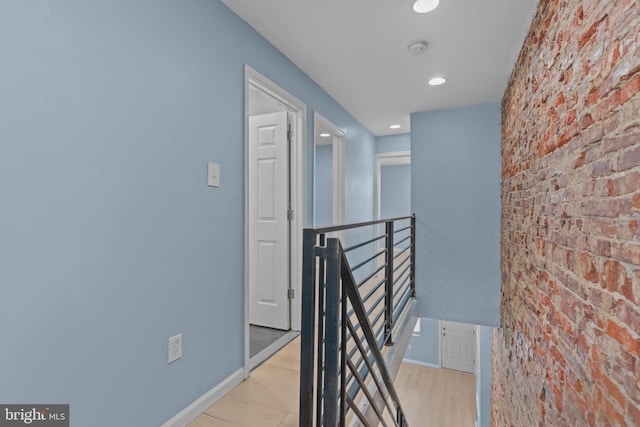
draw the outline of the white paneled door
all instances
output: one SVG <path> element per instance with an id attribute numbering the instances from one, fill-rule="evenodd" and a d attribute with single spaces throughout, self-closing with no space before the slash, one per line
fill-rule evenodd
<path id="1" fill-rule="evenodd" d="M 476 346 L 475 329 L 475 325 L 443 321 L 441 323 L 441 331 L 442 339 L 441 343 L 442 355 L 442 367 L 459 371 L 471 373 L 475 373 L 475 352 Z"/>
<path id="2" fill-rule="evenodd" d="M 251 324 L 286 330 L 290 329 L 290 310 L 288 291 L 290 286 L 289 273 L 289 238 L 290 230 L 288 212 L 290 203 L 289 192 L 289 122 L 288 111 L 249 117 L 249 154 L 248 158 L 249 216 L 249 318 Z"/>

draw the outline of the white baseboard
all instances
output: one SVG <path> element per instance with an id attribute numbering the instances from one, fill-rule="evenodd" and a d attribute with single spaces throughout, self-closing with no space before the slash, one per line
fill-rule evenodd
<path id="1" fill-rule="evenodd" d="M 403 359 L 403 362 L 423 366 L 434 368 L 442 368 L 439 365 L 425 362 L 418 361 L 410 359 Z"/>
<path id="2" fill-rule="evenodd" d="M 244 380 L 244 369 L 239 369 L 212 389 L 204 394 L 195 401 L 172 418 L 163 424 L 162 427 L 184 427 L 192 421 L 213 404 L 233 389 L 233 388 Z"/>

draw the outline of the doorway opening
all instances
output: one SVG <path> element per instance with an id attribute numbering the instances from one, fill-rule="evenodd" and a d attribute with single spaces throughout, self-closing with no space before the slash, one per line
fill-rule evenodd
<path id="1" fill-rule="evenodd" d="M 387 218 L 399 217 L 411 215 L 411 155 L 409 151 L 378 153 L 376 157 L 375 182 L 375 220 Z M 380 225 L 377 231 L 379 237 L 385 233 L 384 226 Z M 382 250 L 382 245 L 384 245 L 384 239 L 377 242 L 378 250 Z M 395 251 L 402 251 L 406 246 L 395 247 Z M 379 257 L 378 262 L 382 263 L 385 258 Z"/>
<path id="2" fill-rule="evenodd" d="M 272 355 L 297 335 L 300 328 L 300 300 L 301 288 L 300 277 L 302 229 L 305 216 L 305 199 L 304 150 L 306 106 L 301 102 L 250 67 L 245 65 L 245 188 L 244 287 L 245 378 L 250 371 Z"/>
<path id="3" fill-rule="evenodd" d="M 314 212 L 313 219 L 314 227 L 321 227 L 345 224 L 345 133 L 332 123 L 317 112 L 314 112 Z"/>

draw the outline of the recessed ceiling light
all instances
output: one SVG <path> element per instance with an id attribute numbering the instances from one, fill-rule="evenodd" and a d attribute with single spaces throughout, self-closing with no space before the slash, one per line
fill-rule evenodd
<path id="1" fill-rule="evenodd" d="M 446 78 L 442 77 L 435 77 L 430 80 L 429 80 L 428 84 L 432 86 L 438 86 L 443 84 L 447 81 Z"/>
<path id="2" fill-rule="evenodd" d="M 389 129 L 397 129 L 401 128 L 401 125 L 397 124 L 393 124 L 389 126 Z"/>
<path id="3" fill-rule="evenodd" d="M 426 13 L 431 11 L 435 9 L 439 4 L 439 0 L 416 0 L 413 6 L 413 10 L 417 13 Z"/>
<path id="4" fill-rule="evenodd" d="M 320 136 L 324 138 L 330 137 L 331 136 L 330 133 L 321 133 Z"/>

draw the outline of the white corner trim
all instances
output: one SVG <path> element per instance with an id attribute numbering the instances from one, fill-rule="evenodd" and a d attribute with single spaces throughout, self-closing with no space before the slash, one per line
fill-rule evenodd
<path id="1" fill-rule="evenodd" d="M 204 394 L 172 418 L 163 424 L 162 427 L 185 427 L 212 405 L 244 380 L 244 372 L 242 368 L 236 371 L 216 386 Z"/>

